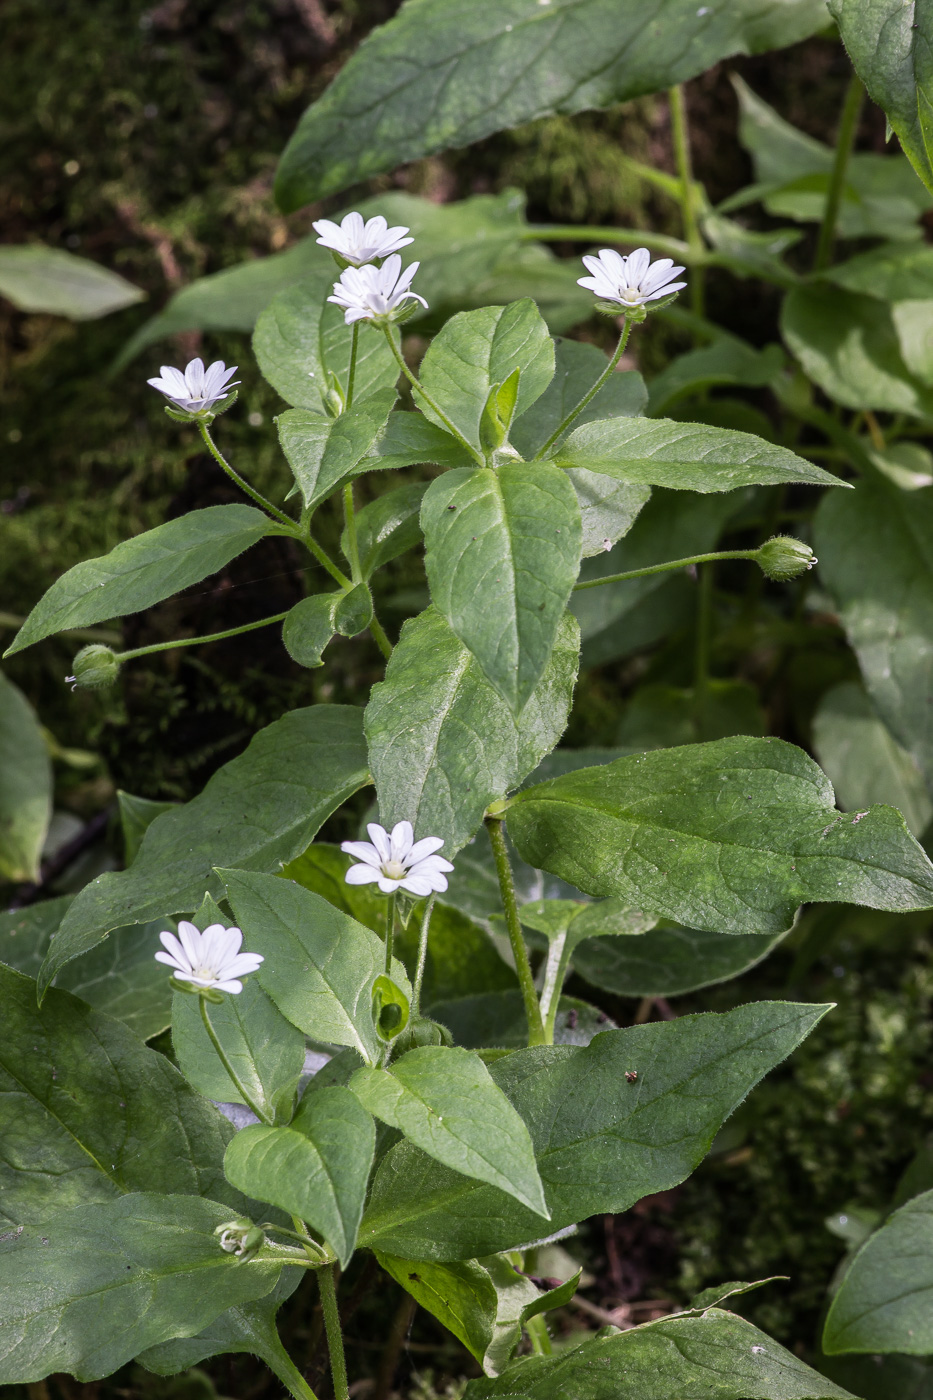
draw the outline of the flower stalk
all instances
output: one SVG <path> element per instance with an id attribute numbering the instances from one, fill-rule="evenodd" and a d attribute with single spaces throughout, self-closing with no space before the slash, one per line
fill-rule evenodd
<path id="1" fill-rule="evenodd" d="M 516 967 L 528 1028 L 528 1046 L 547 1044 L 541 1011 L 527 950 L 522 932 L 514 884 L 501 817 L 486 815 L 485 824 L 493 851 L 508 934 Z"/>
<path id="2" fill-rule="evenodd" d="M 400 349 L 395 343 L 389 325 L 384 325 L 383 329 L 392 352 L 403 374 L 416 392 L 432 410 L 461 445 L 481 466 L 485 464 L 483 457 L 467 440 L 454 425 L 448 417 L 424 389 L 421 383 L 406 363 Z"/>
<path id="3" fill-rule="evenodd" d="M 198 419 L 198 428 L 203 441 L 214 459 L 235 484 L 268 514 L 286 527 L 289 533 L 297 535 L 298 529 L 296 522 L 266 499 L 239 475 L 218 449 L 211 436 L 208 424 L 202 419 Z"/>
<path id="4" fill-rule="evenodd" d="M 199 996 L 201 1017 L 207 1033 L 218 1056 L 241 1099 L 259 1121 L 268 1126 L 272 1126 L 272 1120 L 245 1087 L 235 1070 L 221 1043 L 211 1022 L 205 996 Z"/>
<path id="5" fill-rule="evenodd" d="M 593 399 L 615 370 L 625 351 L 633 322 L 629 315 L 625 315 L 618 344 L 605 369 L 591 388 L 578 403 L 564 418 L 535 456 L 537 461 L 546 457 L 549 451 L 563 436 L 572 423 Z"/>

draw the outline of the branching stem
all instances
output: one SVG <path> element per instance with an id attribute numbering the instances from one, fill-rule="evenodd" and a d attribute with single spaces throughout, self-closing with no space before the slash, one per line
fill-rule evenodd
<path id="1" fill-rule="evenodd" d="M 575 592 L 673 570 L 725 560 L 743 559 L 753 561 L 757 559 L 759 551 L 754 549 L 715 552 L 697 555 L 604 577 L 578 582 L 574 587 Z"/>
<path id="2" fill-rule="evenodd" d="M 188 638 L 176 639 L 135 649 L 117 654 L 117 660 L 121 663 L 142 656 L 176 648 L 210 643 L 222 640 L 283 621 L 288 612 L 284 612 L 253 622 L 212 634 Z"/>

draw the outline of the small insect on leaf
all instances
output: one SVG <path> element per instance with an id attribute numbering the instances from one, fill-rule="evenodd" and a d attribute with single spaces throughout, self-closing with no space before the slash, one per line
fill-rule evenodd
<path id="1" fill-rule="evenodd" d="M 638 1078 L 637 1071 L 630 1070 L 625 1072 L 625 1077 L 628 1083 L 632 1084 L 636 1082 Z"/>

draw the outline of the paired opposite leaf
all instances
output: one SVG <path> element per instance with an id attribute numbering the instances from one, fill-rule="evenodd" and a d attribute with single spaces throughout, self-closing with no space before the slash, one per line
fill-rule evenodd
<path id="1" fill-rule="evenodd" d="M 426 1047 L 410 1050 L 387 1069 L 364 1067 L 354 1074 L 350 1087 L 370 1113 L 402 1132 L 411 1143 L 445 1166 L 508 1193 L 539 1217 L 550 1218 L 527 1126 L 477 1055 L 462 1048 Z"/>
<path id="2" fill-rule="evenodd" d="M 619 418 L 589 423 L 575 429 L 557 450 L 553 459 L 559 466 L 579 468 L 605 474 L 622 481 L 705 493 L 731 491 L 743 486 L 797 483 L 824 486 L 840 486 L 839 479 L 792 453 L 749 433 L 665 419 Z"/>
<path id="3" fill-rule="evenodd" d="M 402 818 L 412 821 L 417 835 L 442 836 L 446 854 L 452 858 L 480 826 L 488 804 L 515 788 L 555 745 L 565 727 L 575 683 L 579 654 L 578 627 L 568 612 L 560 622 L 555 645 L 542 676 L 518 719 L 486 678 L 475 658 L 433 607 L 406 623 L 386 670 L 385 681 L 373 687 L 365 715 L 365 727 L 382 822 L 389 828 Z"/>
<path id="4" fill-rule="evenodd" d="M 5 1234 L 0 1242 L 0 1384 L 33 1383 L 54 1372 L 67 1372 L 84 1382 L 108 1375 L 146 1348 L 176 1337 L 193 1336 L 227 1309 L 264 1296 L 275 1286 L 282 1262 L 255 1260 L 244 1267 L 221 1248 L 214 1228 L 230 1218 L 230 1207 L 192 1196 L 164 1195 L 146 1192 L 54 1214 L 50 1221 Z"/>
<path id="5" fill-rule="evenodd" d="M 554 374 L 554 347 L 549 331 L 534 302 L 527 298 L 504 306 L 492 306 L 451 316 L 432 341 L 420 366 L 420 379 L 428 396 L 437 403 L 465 439 L 479 452 L 485 447 L 480 427 L 491 392 L 511 383 L 506 421 L 523 412 L 545 391 Z M 445 426 L 429 403 L 415 392 L 416 401 L 428 419 L 441 427 Z M 518 370 L 517 386 L 513 377 Z"/>
<path id="6" fill-rule="evenodd" d="M 761 962 L 785 937 L 787 933 L 738 935 L 712 933 L 680 928 L 657 927 L 637 937 L 603 936 L 590 937 L 575 949 L 572 960 L 574 971 L 592 986 L 623 996 L 634 997 L 680 995 L 735 978 Z"/>
<path id="7" fill-rule="evenodd" d="M 372 991 L 376 978 L 384 972 L 385 953 L 383 943 L 373 932 L 310 891 L 282 877 L 231 870 L 219 871 L 249 950 L 263 954 L 264 960 L 256 978 L 281 1011 L 294 1025 L 316 1040 L 354 1048 L 370 1063 L 378 1057 L 380 1046 L 373 1024 Z M 408 996 L 411 989 L 403 966 L 395 959 L 391 976 Z"/>
<path id="8" fill-rule="evenodd" d="M 551 1217 L 550 1225 L 497 1188 L 472 1181 L 439 1164 L 406 1141 L 391 1148 L 377 1171 L 360 1236 L 362 1244 L 407 1258 L 436 1260 L 469 1259 L 512 1248 L 595 1214 L 624 1211 L 643 1196 L 674 1186 L 691 1173 L 708 1151 L 718 1128 L 760 1078 L 796 1048 L 828 1008 L 761 1002 L 720 1015 L 708 1014 L 599 1033 L 586 1048 L 561 1046 L 519 1050 L 493 1062 L 489 1072 L 529 1129 Z M 628 1071 L 636 1071 L 637 1081 L 626 1080 Z"/>
<path id="9" fill-rule="evenodd" d="M 196 510 L 118 544 L 109 554 L 77 564 L 56 581 L 29 615 L 5 655 L 11 655 L 59 631 L 78 628 L 141 611 L 218 571 L 267 534 L 275 533 L 278 527 L 265 513 L 251 506 L 232 504 Z"/>
<path id="10" fill-rule="evenodd" d="M 196 799 L 157 818 L 146 832 L 138 857 L 127 871 L 99 876 L 76 897 L 52 943 L 39 983 L 43 989 L 65 963 L 93 946 L 111 929 L 198 908 L 206 890 L 220 898 L 221 887 L 212 871 L 220 856 L 247 869 L 274 870 L 305 849 L 326 817 L 368 780 L 361 710 L 349 706 L 323 705 L 293 711 L 256 734 L 245 752 L 219 770 Z"/>
<path id="11" fill-rule="evenodd" d="M 431 483 L 423 501 L 421 519 L 426 545 L 425 563 L 433 601 L 515 715 L 520 714 L 547 665 L 578 570 L 582 538 L 579 506 L 572 486 L 563 472 L 547 463 L 449 471 Z"/>
<path id="12" fill-rule="evenodd" d="M 360 466 L 371 452 L 387 422 L 396 397 L 394 386 L 379 391 L 360 401 L 355 400 L 352 408 L 333 418 L 303 409 L 289 409 L 277 419 L 280 443 L 300 490 L 306 508 L 313 508 L 347 480 L 372 465 Z"/>
<path id="13" fill-rule="evenodd" d="M 227 1178 L 247 1195 L 270 1203 L 310 1224 L 331 1245 L 345 1268 L 355 1247 L 375 1145 L 375 1124 L 348 1089 L 333 1085 L 304 1096 L 295 1117 L 288 1126 L 274 1127 L 258 1124 L 243 1129 L 232 1139 L 223 1162 Z"/>
<path id="14" fill-rule="evenodd" d="M 623 758 L 598 768 L 585 769 L 524 790 L 513 799 L 507 813 L 508 830 L 521 857 L 595 896 L 620 896 L 632 904 L 697 929 L 721 933 L 779 933 L 792 924 L 796 907 L 803 902 L 850 902 L 893 911 L 933 908 L 933 867 L 895 809 L 879 806 L 853 816 L 836 813 L 831 785 L 816 764 L 799 749 L 775 739 L 734 738 Z"/>

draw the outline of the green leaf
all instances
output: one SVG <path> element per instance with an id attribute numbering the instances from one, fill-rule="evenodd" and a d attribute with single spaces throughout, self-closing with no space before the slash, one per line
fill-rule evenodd
<path id="1" fill-rule="evenodd" d="M 546 325 L 533 301 L 527 298 L 502 307 L 492 306 L 456 314 L 441 328 L 425 354 L 419 373 L 425 392 L 438 404 L 457 429 L 478 452 L 484 449 L 480 428 L 486 403 L 492 390 L 503 386 L 517 368 L 520 372 L 513 412 L 521 414 L 543 394 L 554 375 L 554 347 Z M 429 420 L 442 427 L 446 426 L 427 402 L 415 391 L 414 399 Z"/>
<path id="2" fill-rule="evenodd" d="M 427 483 L 413 482 L 388 491 L 360 509 L 356 516 L 357 542 L 363 578 L 368 580 L 376 570 L 400 555 L 417 546 L 421 542 L 420 510 Z M 341 549 L 347 558 L 349 545 L 345 529 L 341 537 Z"/>
<path id="3" fill-rule="evenodd" d="M 305 1037 L 277 1009 L 254 977 L 249 977 L 239 995 L 225 996 L 222 1002 L 208 1007 L 211 1023 L 241 1082 L 256 1103 L 271 1119 L 289 1120 L 305 1058 Z M 195 1089 L 210 1100 L 246 1104 L 217 1055 L 202 1022 L 199 996 L 176 990 L 172 1008 L 172 1044 L 178 1066 Z"/>
<path id="4" fill-rule="evenodd" d="M 0 672 L 0 882 L 38 881 L 40 860 L 52 814 L 53 774 L 47 746 L 35 712 L 22 691 Z"/>
<path id="5" fill-rule="evenodd" d="M 743 486 L 793 483 L 840 486 L 840 480 L 786 449 L 767 442 L 752 434 L 665 419 L 621 419 L 597 421 L 575 429 L 555 454 L 554 461 L 559 466 L 585 468 L 624 481 L 706 493 L 731 491 Z"/>
<path id="6" fill-rule="evenodd" d="M 691 78 L 730 54 L 755 52 L 795 42 L 825 26 L 826 10 L 817 0 L 788 0 L 764 10 L 758 0 L 734 0 L 727 10 L 711 13 L 691 0 L 652 0 L 637 9 L 621 8 L 612 0 L 557 0 L 544 7 L 536 0 L 486 1 L 453 11 L 446 0 L 421 0 L 375 31 L 318 101 L 304 115 L 281 160 L 276 181 L 276 200 L 286 212 L 427 154 L 467 144 L 546 115 L 610 106 Z"/>
<path id="7" fill-rule="evenodd" d="M 828 1008 L 761 1002 L 720 1015 L 708 1014 L 603 1032 L 584 1048 L 564 1046 L 519 1050 L 492 1063 L 489 1073 L 529 1127 L 554 1231 L 598 1213 L 624 1211 L 645 1195 L 673 1187 L 691 1173 L 706 1154 L 719 1127 L 760 1078 L 790 1053 L 819 1020 Z M 477 1184 L 434 1162 L 408 1142 L 393 1146 L 378 1169 L 360 1235 L 362 1244 L 409 1258 L 443 1260 L 477 1257 L 541 1237 L 543 1221 L 491 1186 Z M 635 1082 L 625 1080 L 628 1071 L 638 1074 Z"/>
<path id="8" fill-rule="evenodd" d="M 555 745 L 566 724 L 576 676 L 579 652 L 578 627 L 569 612 L 561 621 L 555 646 L 542 676 L 517 720 L 498 692 L 491 687 L 476 660 L 433 607 L 405 623 L 386 670 L 385 682 L 373 687 L 364 722 L 382 822 L 389 828 L 401 819 L 411 820 L 417 835 L 441 836 L 450 859 L 480 827 L 488 804 L 517 787 Z"/>
<path id="9" fill-rule="evenodd" d="M 342 309 L 326 302 L 340 273 L 327 255 L 328 266 L 280 292 L 261 313 L 255 327 L 252 348 L 263 376 L 292 406 L 325 414 L 332 412 L 330 375 L 335 375 L 345 396 L 349 375 L 352 329 L 345 325 Z M 354 402 L 363 400 L 376 392 L 394 389 L 399 369 L 382 332 L 363 324 L 359 333 L 354 385 Z"/>
<path id="10" fill-rule="evenodd" d="M 842 405 L 861 410 L 868 408 L 927 416 L 933 414 L 933 392 L 910 373 L 902 355 L 890 310 L 874 299 L 819 283 L 793 290 L 783 302 L 781 325 L 783 337 L 805 371 L 828 395 Z"/>
<path id="11" fill-rule="evenodd" d="M 641 751 L 740 735 L 764 735 L 767 729 L 766 717 L 760 705 L 758 691 L 746 681 L 721 679 L 708 679 L 701 696 L 696 691 L 653 682 L 638 688 L 627 706 L 617 731 L 618 742 L 633 751 Z"/>
<path id="12" fill-rule="evenodd" d="M 926 243 L 908 244 L 899 242 L 883 244 L 861 253 L 822 272 L 821 277 L 850 292 L 892 303 L 933 299 L 933 247 Z"/>
<path id="13" fill-rule="evenodd" d="M 276 1315 L 281 1305 L 296 1289 L 304 1277 L 305 1269 L 285 1266 L 273 1291 L 254 1302 L 228 1309 L 194 1337 L 176 1339 L 148 1348 L 136 1356 L 135 1360 L 149 1371 L 162 1376 L 174 1375 L 213 1355 L 245 1352 L 260 1358 L 280 1378 L 294 1366 L 281 1344 L 276 1328 Z"/>
<path id="14" fill-rule="evenodd" d="M 760 351 L 733 336 L 722 336 L 711 345 L 690 351 L 675 358 L 649 385 L 649 413 L 654 416 L 660 416 L 682 397 L 692 396 L 718 386 L 764 387 L 773 383 L 781 373 L 786 358 L 778 345 L 769 345 Z"/>
<path id="15" fill-rule="evenodd" d="M 53 988 L 40 1009 L 36 1002 L 36 983 L 0 965 L 4 1034 L 0 1050 L 0 1136 L 5 1146 L 0 1168 L 0 1216 L 17 1224 L 44 1221 L 58 1211 L 144 1189 L 215 1197 L 242 1209 L 242 1204 L 225 1184 L 221 1170 L 222 1154 L 233 1129 L 212 1106 L 197 1095 L 164 1056 L 147 1049 L 129 1029 L 66 993 Z"/>
<path id="16" fill-rule="evenodd" d="M 255 507 L 233 504 L 199 509 L 120 543 L 109 554 L 77 564 L 57 580 L 30 613 L 5 655 L 11 655 L 61 630 L 89 627 L 101 621 L 138 612 L 210 576 L 266 535 L 277 530 L 275 522 Z"/>
<path id="17" fill-rule="evenodd" d="M 571 410 L 579 403 L 606 369 L 606 355 L 597 347 L 588 343 L 557 338 L 555 342 L 555 372 L 546 389 L 536 402 L 517 417 L 510 435 L 511 442 L 526 460 L 533 458 Z M 575 421 L 578 425 L 598 419 L 620 416 L 635 417 L 644 411 L 647 393 L 643 379 L 636 371 L 613 373 Z"/>
<path id="18" fill-rule="evenodd" d="M 321 1089 L 303 1099 L 294 1120 L 287 1126 L 252 1125 L 238 1132 L 227 1149 L 224 1165 L 228 1179 L 247 1195 L 266 1201 L 307 1222 L 333 1247 L 345 1269 L 354 1250 L 375 1148 L 375 1124 L 349 1089 L 334 1086 Z"/>
<path id="19" fill-rule="evenodd" d="M 920 768 L 929 785 L 933 780 L 933 617 L 933 493 L 928 488 L 907 494 L 885 483 L 861 480 L 856 491 L 824 500 L 815 518 L 814 544 L 819 553 L 821 578 L 837 602 L 848 639 L 858 657 L 866 688 L 883 722 Z"/>
<path id="20" fill-rule="evenodd" d="M 581 545 L 580 511 L 572 485 L 560 471 L 546 463 L 504 465 L 497 470 L 451 471 L 431 483 L 424 498 L 421 520 L 426 546 L 425 564 L 433 601 L 515 715 L 520 714 L 546 668 L 578 570 Z"/>
<path id="21" fill-rule="evenodd" d="M 372 1018 L 372 989 L 376 978 L 384 973 L 384 945 L 375 934 L 310 891 L 279 877 L 224 869 L 220 873 L 250 951 L 262 952 L 265 960 L 255 977 L 290 1022 L 319 1042 L 354 1047 L 369 1063 L 377 1058 L 380 1047 Z M 393 961 L 392 977 L 409 997 L 411 988 L 401 963 Z"/>
<path id="22" fill-rule="evenodd" d="M 604 474 L 590 471 L 584 468 L 571 468 L 566 473 L 576 493 L 581 516 L 582 530 L 581 557 L 586 558 L 607 552 L 617 541 L 628 533 L 640 511 L 650 497 L 650 488 L 616 480 Z"/>
<path id="23" fill-rule="evenodd" d="M 384 429 L 374 444 L 371 454 L 365 460 L 360 470 L 395 470 L 422 463 L 431 463 L 444 468 L 475 466 L 475 460 L 451 434 L 430 422 L 419 412 L 397 410 L 390 414 Z"/>
<path id="24" fill-rule="evenodd" d="M 878 806 L 851 818 L 835 812 L 831 785 L 814 762 L 799 749 L 775 739 L 733 738 L 630 757 L 525 789 L 511 800 L 507 815 L 509 833 L 522 857 L 595 896 L 619 896 L 632 904 L 697 929 L 721 933 L 777 933 L 790 927 L 799 903 L 845 901 L 893 911 L 929 908 L 933 902 L 933 867 L 894 809 Z"/>
<path id="25" fill-rule="evenodd" d="M 909 830 L 919 838 L 933 815 L 933 807 L 917 763 L 897 742 L 880 719 L 867 694 L 858 683 L 845 682 L 825 693 L 813 719 L 813 747 L 819 762 L 835 788 L 839 805 L 845 811 L 861 810 L 875 802 L 887 803 L 901 811 Z"/>
<path id="26" fill-rule="evenodd" d="M 334 419 L 302 408 L 289 409 L 277 419 L 280 443 L 299 488 L 306 508 L 313 508 L 346 481 L 369 467 L 361 467 L 361 463 L 372 451 L 388 419 L 396 398 L 395 387 L 377 391 Z"/>
<path id="27" fill-rule="evenodd" d="M 344 637 L 355 637 L 369 626 L 373 618 L 373 600 L 366 582 L 362 582 L 340 596 L 334 612 L 335 629 Z"/>
<path id="28" fill-rule="evenodd" d="M 412 1050 L 393 1062 L 389 1069 L 360 1068 L 350 1082 L 350 1087 L 370 1113 L 404 1134 L 405 1138 L 444 1166 L 506 1192 L 538 1217 L 550 1218 L 528 1128 L 478 1056 L 462 1048 L 424 1047 Z"/>
<path id="29" fill-rule="evenodd" d="M 483 992 L 432 1001 L 427 1004 L 427 1013 L 448 1029 L 457 1045 L 482 1051 L 491 1047 L 512 1050 L 526 1048 L 528 1039 L 527 1019 L 520 991 L 516 989 Z M 615 1028 L 615 1024 L 603 1011 L 576 997 L 561 996 L 555 1018 L 554 1045 L 587 1046 L 596 1035 Z"/>
<path id="30" fill-rule="evenodd" d="M 0 250 L 0 293 L 21 311 L 57 315 L 80 321 L 102 317 L 145 299 L 147 294 L 116 273 L 94 262 L 65 251 L 36 244 L 3 246 Z"/>
<path id="31" fill-rule="evenodd" d="M 297 664 L 311 668 L 323 665 L 322 654 L 335 632 L 335 612 L 342 595 L 340 591 L 304 598 L 291 608 L 283 622 L 282 639 L 287 652 Z"/>
<path id="32" fill-rule="evenodd" d="M 209 1200 L 147 1192 L 128 1195 L 122 1199 L 84 1205 L 0 1239 L 0 1312 L 5 1324 L 0 1335 L 0 1384 L 34 1382 L 53 1372 L 67 1371 L 82 1382 L 104 1377 L 134 1357 L 140 1350 L 178 1336 L 194 1335 L 226 1309 L 264 1296 L 275 1286 L 282 1262 L 259 1258 L 244 1267 L 221 1249 L 214 1228 L 230 1218 L 230 1207 Z"/>
<path id="33" fill-rule="evenodd" d="M 348 706 L 322 705 L 293 711 L 256 734 L 246 751 L 214 774 L 199 797 L 157 818 L 146 832 L 138 857 L 126 872 L 102 874 L 82 891 L 66 915 L 45 962 L 40 984 L 43 989 L 66 962 L 93 947 L 110 929 L 198 908 L 206 889 L 218 897 L 222 889 L 212 871 L 219 858 L 235 861 L 245 869 L 275 869 L 304 850 L 326 817 L 368 780 L 360 710 Z"/>
<path id="34" fill-rule="evenodd" d="M 895 1352 L 919 1355 L 929 1354 L 933 1349 L 933 1191 L 924 1192 L 895 1211 L 879 1231 L 872 1234 L 853 1259 L 831 1304 L 824 1329 L 823 1348 L 829 1355 L 845 1352 Z"/>
<path id="35" fill-rule="evenodd" d="M 735 978 L 760 963 L 786 937 L 786 933 L 737 935 L 712 933 L 672 927 L 657 927 L 637 938 L 596 936 L 579 945 L 573 953 L 573 970 L 593 986 L 622 996 L 649 997 L 680 995 Z"/>
<path id="36" fill-rule="evenodd" d="M 710 1309 L 701 1316 L 674 1316 L 608 1336 L 598 1336 L 555 1357 L 526 1357 L 497 1380 L 476 1380 L 469 1383 L 463 1400 L 563 1400 L 572 1395 L 575 1400 L 671 1400 L 672 1395 L 699 1400 L 824 1400 L 852 1400 L 851 1396 L 742 1318 L 718 1309 Z"/>
<path id="37" fill-rule="evenodd" d="M 930 1359 L 891 1354 L 856 1355 L 819 1358 L 821 1371 L 830 1378 L 864 1400 L 889 1400 L 893 1395 L 902 1400 L 933 1400 L 933 1363 Z"/>
<path id="38" fill-rule="evenodd" d="M 158 801 L 136 796 L 119 789 L 117 795 L 124 850 L 124 863 L 130 865 L 137 855 L 145 833 L 155 818 L 172 809 L 177 803 L 165 801 Z"/>
<path id="39" fill-rule="evenodd" d="M 930 122 L 930 106 L 933 95 L 933 18 L 925 4 L 906 6 L 895 0 L 874 0 L 867 5 L 856 0 L 830 0 L 829 6 L 852 62 L 869 95 L 884 111 L 914 169 L 928 189 L 933 190 L 933 129 Z"/>

